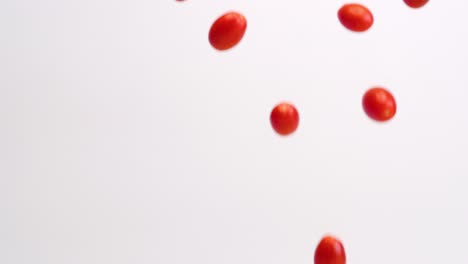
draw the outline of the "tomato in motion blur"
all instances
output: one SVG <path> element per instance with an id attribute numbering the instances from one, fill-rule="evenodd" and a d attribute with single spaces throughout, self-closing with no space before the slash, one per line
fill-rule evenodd
<path id="1" fill-rule="evenodd" d="M 226 13 L 217 19 L 212 25 L 209 32 L 209 41 L 213 48 L 222 51 L 230 49 L 237 45 L 242 39 L 245 33 L 247 26 L 247 21 L 245 17 L 241 14 L 237 12 L 232 11 Z"/>
<path id="2" fill-rule="evenodd" d="M 341 241 L 337 238 L 328 234 L 327 236 L 323 237 L 319 243 L 316 249 L 314 259 L 314 264 L 346 264 L 346 256 L 344 247 Z"/>
<path id="3" fill-rule="evenodd" d="M 362 105 L 365 112 L 371 119 L 382 122 L 387 121 L 393 118 L 396 113 L 397 105 L 396 107 L 396 102 L 393 96 L 389 91 L 384 88 L 380 87 L 375 87 L 368 90 L 364 95 L 362 101 Z"/>
<path id="4" fill-rule="evenodd" d="M 343 26 L 349 30 L 356 32 L 363 32 L 368 30 L 373 24 L 374 20 L 372 12 L 365 6 L 360 4 L 354 3 L 349 3 L 351 4 L 346 4 L 341 7 L 338 12 L 338 16 L 339 20 Z"/>
<path id="5" fill-rule="evenodd" d="M 277 133 L 284 136 L 289 135 L 296 131 L 299 124 L 299 114 L 295 106 L 287 102 L 281 102 L 272 109 L 270 116 L 270 121 L 273 128 Z"/>
<path id="6" fill-rule="evenodd" d="M 427 4 L 430 1 L 428 0 L 404 0 L 404 1 L 409 7 L 414 8 L 420 8 Z"/>

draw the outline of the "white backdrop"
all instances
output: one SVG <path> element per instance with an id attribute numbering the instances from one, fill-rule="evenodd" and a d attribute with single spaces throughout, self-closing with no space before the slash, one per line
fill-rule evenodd
<path id="1" fill-rule="evenodd" d="M 189 0 L 181 3 L 169 0 L 5 0 L 0 2 L 0 264 L 145 264 L 224 263 L 312 264 L 315 245 L 328 232 L 342 238 L 350 264 L 468 263 L 466 244 L 468 213 L 467 199 L 468 153 L 468 51 L 467 2 L 463 0 L 432 0 L 424 9 L 412 10 L 401 1 L 360 1 L 372 10 L 376 22 L 366 34 L 351 33 L 340 24 L 335 13 L 345 1 Z M 208 32 L 212 22 L 229 9 L 243 13 L 249 22 L 243 42 L 228 52 L 216 52 L 208 43 Z M 373 85 L 385 86 L 394 94 L 399 109 L 391 122 L 380 125 L 368 119 L 361 107 L 361 95 Z M 295 135 L 283 139 L 274 133 L 268 120 L 272 107 L 283 99 L 295 103 L 302 119 Z"/>

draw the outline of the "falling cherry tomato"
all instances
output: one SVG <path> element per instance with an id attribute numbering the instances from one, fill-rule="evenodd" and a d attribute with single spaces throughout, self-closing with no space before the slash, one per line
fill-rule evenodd
<path id="1" fill-rule="evenodd" d="M 315 264 L 346 264 L 346 256 L 344 248 L 340 240 L 335 237 L 329 235 L 322 238 L 318 245 L 316 249 L 314 258 Z"/>
<path id="2" fill-rule="evenodd" d="M 379 87 L 375 87 L 368 90 L 364 95 L 362 100 L 362 104 L 365 112 L 370 118 L 381 122 L 390 120 L 395 115 L 396 111 L 396 104 L 395 100 L 393 96 L 390 92 L 383 88 Z"/>
<path id="3" fill-rule="evenodd" d="M 245 33 L 247 26 L 247 21 L 245 17 L 241 14 L 236 12 L 228 12 L 220 17 L 213 23 L 209 32 L 209 41 L 212 46 L 216 49 L 221 51 L 230 49 L 239 43 L 243 37 Z"/>
<path id="4" fill-rule="evenodd" d="M 282 102 L 274 107 L 270 115 L 270 121 L 273 128 L 278 134 L 285 136 L 293 133 L 297 128 L 299 124 L 299 115 L 297 110 L 291 103 Z"/>
<path id="5" fill-rule="evenodd" d="M 346 4 L 341 7 L 338 12 L 338 17 L 343 26 L 348 29 L 352 31 L 359 32 L 363 32 L 369 29 L 373 25 L 374 19 L 372 14 L 370 10 L 366 7 L 360 4 L 352 3 L 350 4 Z"/>
<path id="6" fill-rule="evenodd" d="M 420 8 L 427 4 L 429 0 L 404 0 L 404 1 L 409 7 L 414 8 Z"/>

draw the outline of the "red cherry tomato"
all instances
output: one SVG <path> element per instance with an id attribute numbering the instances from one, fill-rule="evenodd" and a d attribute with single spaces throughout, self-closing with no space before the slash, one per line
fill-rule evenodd
<path id="1" fill-rule="evenodd" d="M 247 21 L 245 17 L 241 14 L 236 12 L 228 12 L 220 17 L 213 23 L 209 32 L 209 42 L 215 49 L 220 50 L 226 50 L 231 48 L 238 44 L 244 36 L 247 26 Z"/>
<path id="2" fill-rule="evenodd" d="M 325 236 L 319 243 L 316 249 L 315 254 L 315 264 L 346 264 L 346 256 L 344 248 L 340 240 L 332 236 Z"/>
<path id="3" fill-rule="evenodd" d="M 341 7 L 338 12 L 338 17 L 343 26 L 348 29 L 352 31 L 359 32 L 363 32 L 369 29 L 373 25 L 374 19 L 372 14 L 370 10 L 366 7 L 360 4 L 352 3 L 350 4 L 346 4 Z"/>
<path id="4" fill-rule="evenodd" d="M 364 95 L 362 100 L 362 104 L 365 112 L 370 118 L 381 122 L 390 120 L 395 115 L 396 111 L 396 104 L 395 100 L 393 96 L 390 92 L 383 88 L 376 87 L 368 90 Z"/>
<path id="5" fill-rule="evenodd" d="M 414 8 L 418 8 L 422 7 L 427 4 L 429 0 L 404 0 L 404 1 L 409 7 Z"/>
<path id="6" fill-rule="evenodd" d="M 274 107 L 270 115 L 270 121 L 273 128 L 278 134 L 285 136 L 293 133 L 297 128 L 299 124 L 299 115 L 297 110 L 291 103 L 282 102 Z"/>

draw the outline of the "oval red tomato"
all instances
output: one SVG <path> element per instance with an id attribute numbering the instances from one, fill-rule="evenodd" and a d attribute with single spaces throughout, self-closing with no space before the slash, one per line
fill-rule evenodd
<path id="1" fill-rule="evenodd" d="M 379 87 L 375 87 L 368 90 L 364 95 L 362 100 L 362 104 L 365 112 L 371 119 L 378 121 L 387 121 L 391 119 L 396 113 L 396 102 L 393 96 L 390 92 L 383 88 Z"/>
<path id="2" fill-rule="evenodd" d="M 351 4 L 346 4 L 341 7 L 338 12 L 338 17 L 342 25 L 346 28 L 352 31 L 358 32 L 362 32 L 367 30 L 373 25 L 374 19 L 372 14 L 370 10 L 366 7 L 360 4 L 350 3 Z"/>
<path id="3" fill-rule="evenodd" d="M 297 128 L 299 124 L 299 114 L 296 108 L 291 103 L 282 102 L 274 107 L 270 115 L 270 121 L 273 128 L 278 134 L 285 136 L 294 133 Z"/>
<path id="4" fill-rule="evenodd" d="M 315 264 L 346 264 L 346 256 L 345 251 L 343 245 L 341 241 L 335 237 L 328 235 L 323 238 L 319 243 L 316 249 L 314 258 Z"/>
<path id="5" fill-rule="evenodd" d="M 228 12 L 217 19 L 212 25 L 209 32 L 209 42 L 215 49 L 220 50 L 226 50 L 231 48 L 238 44 L 242 39 L 245 33 L 247 26 L 247 21 L 245 17 L 241 14 L 236 12 Z"/>
<path id="6" fill-rule="evenodd" d="M 422 7 L 427 4 L 429 0 L 404 0 L 404 1 L 409 7 L 414 8 L 418 8 Z"/>

